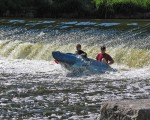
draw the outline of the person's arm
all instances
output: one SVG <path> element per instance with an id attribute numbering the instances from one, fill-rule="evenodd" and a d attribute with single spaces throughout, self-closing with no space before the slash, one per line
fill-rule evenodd
<path id="1" fill-rule="evenodd" d="M 96 57 L 97 62 L 98 61 L 99 53 Z"/>
<path id="2" fill-rule="evenodd" d="M 109 60 L 108 65 L 110 65 L 114 63 L 114 62 L 113 58 L 109 55 Z"/>
<path id="3" fill-rule="evenodd" d="M 84 51 L 81 55 L 81 56 L 86 57 L 87 57 L 87 53 L 85 52 Z"/>
<path id="4" fill-rule="evenodd" d="M 109 61 L 108 65 L 110 65 L 114 63 L 114 62 L 113 58 L 111 61 Z"/>

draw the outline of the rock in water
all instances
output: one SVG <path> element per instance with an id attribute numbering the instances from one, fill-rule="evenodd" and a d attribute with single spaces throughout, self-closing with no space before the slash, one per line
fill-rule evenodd
<path id="1" fill-rule="evenodd" d="M 136 100 L 129 100 L 115 101 L 111 101 L 103 102 L 101 108 L 101 119 L 99 120 L 150 120 L 150 99 L 140 99 Z"/>

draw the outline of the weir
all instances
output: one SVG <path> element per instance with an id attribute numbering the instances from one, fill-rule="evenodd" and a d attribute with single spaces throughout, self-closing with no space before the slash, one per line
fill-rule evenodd
<path id="1" fill-rule="evenodd" d="M 58 51 L 74 53 L 75 51 L 75 46 L 74 44 L 62 45 L 62 46 L 55 44 L 54 44 L 34 43 L 18 41 L 0 41 L 0 55 L 7 58 L 16 59 L 20 59 L 45 60 L 49 61 L 53 60 L 52 55 L 51 56 L 52 51 Z M 137 67 L 139 68 L 149 66 L 150 62 L 150 50 L 146 49 L 129 48 L 125 47 L 117 46 L 114 48 L 115 47 L 111 47 L 107 48 L 107 52 L 112 55 L 117 65 L 118 64 L 122 64 L 126 65 L 130 67 Z M 95 59 L 95 56 L 100 52 L 100 48 L 96 46 L 91 46 L 83 45 L 83 49 L 88 53 L 88 57 Z"/>

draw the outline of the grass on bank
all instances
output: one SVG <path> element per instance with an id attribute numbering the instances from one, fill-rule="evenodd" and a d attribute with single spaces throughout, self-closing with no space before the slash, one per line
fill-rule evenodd
<path id="1" fill-rule="evenodd" d="M 150 4 L 150 0 L 95 0 L 96 5 L 98 8 L 101 4 L 105 4 L 104 3 L 108 5 L 119 4 L 124 4 L 128 3 L 143 7 L 148 7 Z"/>

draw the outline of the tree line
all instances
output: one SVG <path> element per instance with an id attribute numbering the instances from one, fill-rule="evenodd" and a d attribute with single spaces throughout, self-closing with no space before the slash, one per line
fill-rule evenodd
<path id="1" fill-rule="evenodd" d="M 21 17 L 40 18 L 125 18 L 123 17 L 132 18 L 149 18 L 150 10 L 150 6 L 149 2 L 145 2 L 145 4 L 137 4 L 136 0 L 134 0 L 136 2 L 131 2 L 132 0 L 122 0 L 122 2 L 115 2 L 115 0 L 0 0 L 0 17 Z"/>

